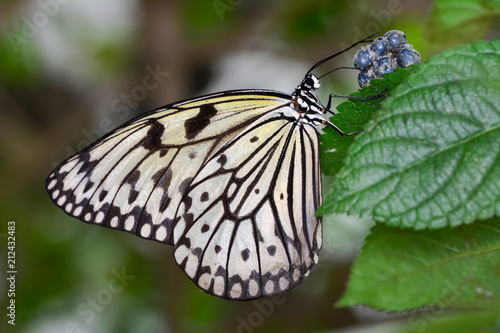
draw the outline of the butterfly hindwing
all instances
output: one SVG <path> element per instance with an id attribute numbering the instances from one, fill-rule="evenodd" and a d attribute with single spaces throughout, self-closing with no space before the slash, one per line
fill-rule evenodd
<path id="1" fill-rule="evenodd" d="M 210 157 L 253 121 L 290 102 L 290 96 L 274 92 L 254 91 L 231 91 L 174 104 L 147 114 L 127 123 L 88 148 L 60 164 L 47 178 L 46 187 L 53 201 L 67 213 L 83 221 L 129 232 L 145 238 L 171 244 L 173 229 L 178 219 L 175 214 L 182 198 L 194 177 Z"/>
<path id="2" fill-rule="evenodd" d="M 175 261 L 197 285 L 210 293 L 224 298 L 245 300 L 272 294 L 290 289 L 301 283 L 316 265 L 321 244 L 321 219 L 313 214 L 321 203 L 321 190 L 319 179 L 318 133 L 314 127 L 287 117 L 288 106 L 262 117 L 246 128 L 210 158 L 195 177 L 182 200 L 177 214 L 180 219 L 174 228 Z"/>

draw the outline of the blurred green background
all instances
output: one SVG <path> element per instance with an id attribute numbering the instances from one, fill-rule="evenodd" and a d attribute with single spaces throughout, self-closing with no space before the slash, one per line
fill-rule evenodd
<path id="1" fill-rule="evenodd" d="M 317 61 L 378 30 L 402 29 L 424 61 L 444 48 L 482 38 L 499 38 L 498 22 L 489 21 L 491 12 L 475 12 L 470 7 L 451 18 L 441 14 L 433 1 L 390 0 L 362 1 L 285 1 L 213 0 L 206 1 L 72 0 L 4 1 L 0 3 L 0 273 L 0 305 L 7 307 L 7 221 L 16 221 L 16 327 L 7 325 L 4 313 L 0 325 L 0 331 L 37 332 L 320 332 L 385 322 L 391 324 L 394 316 L 362 308 L 334 308 L 345 287 L 350 267 L 372 222 L 340 216 L 324 218 L 324 246 L 318 268 L 304 284 L 295 290 L 273 298 L 247 302 L 230 302 L 210 296 L 199 290 L 173 262 L 171 247 L 112 230 L 91 226 L 69 217 L 51 202 L 44 188 L 45 177 L 61 161 L 127 120 L 152 108 L 206 93 L 230 89 L 261 88 L 292 92 L 310 66 Z M 356 71 L 343 71 L 327 77 L 320 92 L 324 102 L 329 93 L 348 94 L 357 89 Z M 321 68 L 319 74 L 332 68 L 351 64 L 352 52 Z M 459 26 L 471 34 L 445 33 Z M 407 314 L 396 320 L 408 323 Z"/>

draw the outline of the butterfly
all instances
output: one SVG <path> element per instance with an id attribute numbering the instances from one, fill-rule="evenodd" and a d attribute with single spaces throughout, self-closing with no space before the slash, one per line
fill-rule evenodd
<path id="1" fill-rule="evenodd" d="M 322 202 L 319 137 L 324 127 L 328 125 L 342 135 L 347 135 L 329 121 L 325 114 L 329 111 L 333 93 L 326 107 L 322 105 L 315 91 L 320 87 L 320 80 L 310 72 L 341 52 L 315 63 L 292 94 L 266 90 L 235 90 L 212 94 L 171 104 L 149 112 L 126 123 L 56 167 L 46 180 L 46 188 L 53 202 L 68 214 L 85 222 L 128 232 L 144 238 L 172 245 L 174 258 L 178 265 L 197 286 L 210 294 L 232 300 L 250 300 L 290 290 L 303 282 L 316 267 L 322 245 L 322 220 L 314 214 Z M 354 44 L 343 52 L 368 39 Z"/>

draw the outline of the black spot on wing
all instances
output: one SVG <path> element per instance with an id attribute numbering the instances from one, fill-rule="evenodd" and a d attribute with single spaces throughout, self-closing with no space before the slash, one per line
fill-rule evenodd
<path id="1" fill-rule="evenodd" d="M 157 186 L 167 191 L 170 185 L 172 178 L 172 172 L 170 168 L 163 168 L 155 173 L 151 178 L 156 184 L 157 182 Z"/>
<path id="2" fill-rule="evenodd" d="M 109 191 L 103 190 L 102 190 L 99 195 L 99 201 L 103 201 L 106 196 L 107 196 L 108 192 Z"/>
<path id="3" fill-rule="evenodd" d="M 143 141 L 142 146 L 144 148 L 151 151 L 155 150 L 163 146 L 162 139 L 163 134 L 165 129 L 165 127 L 155 119 L 151 119 L 148 123 L 149 123 L 150 127 L 146 136 L 146 140 Z M 162 151 L 162 157 L 165 153 Z"/>
<path id="4" fill-rule="evenodd" d="M 94 169 L 94 168 L 99 162 L 99 160 L 96 160 L 90 161 L 90 155 L 87 155 L 83 160 L 83 162 L 80 167 L 78 171 L 78 173 L 85 173 L 85 174 Z"/>
<path id="5" fill-rule="evenodd" d="M 221 164 L 222 167 L 227 161 L 227 156 L 225 154 L 221 154 L 217 160 L 218 163 Z"/>
<path id="6" fill-rule="evenodd" d="M 184 214 L 183 217 L 186 223 L 186 229 L 187 229 L 193 225 L 194 221 L 194 217 L 192 213 L 186 213 L 188 214 Z"/>
<path id="7" fill-rule="evenodd" d="M 186 134 L 185 138 L 189 140 L 194 138 L 204 129 L 210 124 L 210 119 L 217 114 L 217 108 L 210 104 L 200 106 L 200 111 L 196 116 L 185 121 L 184 125 Z"/>
<path id="8" fill-rule="evenodd" d="M 257 228 L 256 232 L 257 240 L 260 242 L 264 242 L 264 239 L 260 231 L 261 230 Z"/>
<path id="9" fill-rule="evenodd" d="M 191 182 L 193 178 L 191 177 L 187 177 L 189 178 L 184 179 L 181 183 L 178 188 L 180 194 L 181 193 L 185 193 L 188 188 L 188 187 Z"/>
<path id="10" fill-rule="evenodd" d="M 188 260 L 188 256 L 186 256 L 180 264 L 179 262 L 179 267 L 183 270 L 185 270 L 187 261 Z"/>
<path id="11" fill-rule="evenodd" d="M 90 181 L 88 181 L 85 186 L 83 192 L 84 193 L 88 192 L 94 185 L 94 183 Z"/>
<path id="12" fill-rule="evenodd" d="M 162 149 L 161 151 L 160 149 L 159 157 L 161 158 L 165 156 L 168 152 L 168 149 Z"/>
<path id="13" fill-rule="evenodd" d="M 159 212 L 162 213 L 167 209 L 171 201 L 171 199 L 168 195 L 168 192 L 166 191 L 164 191 L 161 199 L 159 208 Z"/>
<path id="14" fill-rule="evenodd" d="M 155 183 L 159 181 L 165 172 L 166 172 L 167 168 L 162 168 L 154 173 L 151 177 L 151 178 Z"/>
<path id="15" fill-rule="evenodd" d="M 182 238 L 179 242 L 177 246 L 179 246 L 183 245 L 187 247 L 189 250 L 191 247 L 191 242 L 189 237 L 185 237 L 183 238 Z"/>
<path id="16" fill-rule="evenodd" d="M 200 197 L 200 201 L 202 202 L 205 202 L 209 200 L 209 193 L 205 191 L 205 193 L 204 191 Z"/>
<path id="17" fill-rule="evenodd" d="M 135 185 L 140 178 L 141 173 L 140 171 L 136 169 L 126 178 L 126 183 L 130 184 L 133 186 Z"/>
<path id="18" fill-rule="evenodd" d="M 130 193 L 128 200 L 128 203 L 131 204 L 138 198 L 139 192 L 135 190 L 132 190 Z"/>
<path id="19" fill-rule="evenodd" d="M 185 205 L 185 210 L 186 212 L 189 211 L 192 205 L 192 198 L 190 196 L 186 195 L 183 199 L 182 201 Z"/>
<path id="20" fill-rule="evenodd" d="M 191 251 L 192 253 L 193 254 L 198 257 L 199 260 L 201 260 L 201 257 L 203 252 L 201 248 L 199 247 L 196 248 Z"/>
<path id="21" fill-rule="evenodd" d="M 245 249 L 241 251 L 241 255 L 243 260 L 246 261 L 250 258 L 249 257 L 250 252 L 248 248 Z"/>
<path id="22" fill-rule="evenodd" d="M 255 137 L 252 137 L 249 141 L 252 143 L 256 142 L 256 140 L 257 142 L 259 138 L 257 136 L 253 136 Z"/>
<path id="23" fill-rule="evenodd" d="M 211 268 L 208 266 L 204 266 L 200 267 L 199 271 L 198 276 L 200 276 L 204 274 L 208 274 L 211 275 Z"/>
<path id="24" fill-rule="evenodd" d="M 224 277 L 228 274 L 227 273 L 226 269 L 219 265 L 214 275 L 216 276 L 220 276 Z"/>

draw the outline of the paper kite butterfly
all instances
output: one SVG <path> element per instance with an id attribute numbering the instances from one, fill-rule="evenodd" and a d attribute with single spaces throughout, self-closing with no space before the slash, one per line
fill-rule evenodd
<path id="1" fill-rule="evenodd" d="M 346 135 L 325 116 L 330 106 L 324 107 L 314 91 L 320 87 L 320 80 L 310 72 L 335 56 L 340 52 L 314 64 L 292 95 L 268 90 L 239 90 L 222 92 L 171 104 L 152 111 L 128 122 L 62 163 L 47 177 L 46 186 L 52 200 L 68 214 L 85 222 L 133 233 L 143 238 L 173 245 L 175 261 L 196 285 L 210 294 L 233 300 L 249 300 L 289 290 L 303 282 L 317 265 L 322 242 L 321 218 L 314 215 L 322 201 L 319 142 L 319 136 L 324 126 L 330 126 L 342 135 Z"/>

